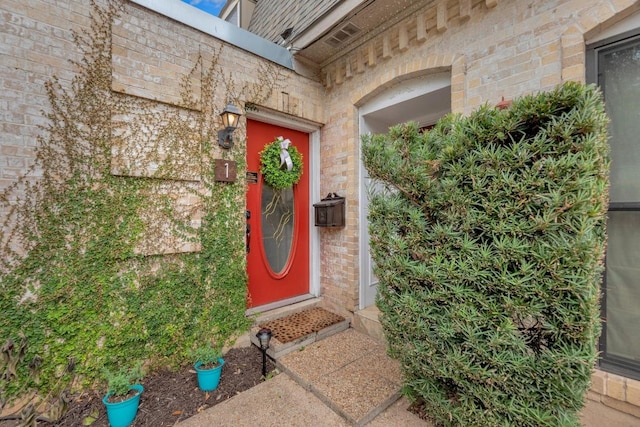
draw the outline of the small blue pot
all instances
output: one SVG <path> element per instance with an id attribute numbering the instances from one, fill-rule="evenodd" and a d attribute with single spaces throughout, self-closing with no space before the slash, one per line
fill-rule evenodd
<path id="1" fill-rule="evenodd" d="M 200 369 L 202 362 L 195 363 L 194 367 L 197 373 L 198 384 L 200 389 L 203 391 L 210 391 L 215 390 L 218 386 L 220 380 L 222 368 L 225 362 L 222 358 L 218 358 L 218 364 L 215 368 L 211 369 Z"/>
<path id="2" fill-rule="evenodd" d="M 140 397 L 143 391 L 143 386 L 139 384 L 135 384 L 130 387 L 130 389 L 138 391 L 136 395 L 124 401 L 115 403 L 108 402 L 107 399 L 112 395 L 110 393 L 103 397 L 103 403 L 105 404 L 109 423 L 111 427 L 126 427 L 132 424 L 137 414 Z"/>

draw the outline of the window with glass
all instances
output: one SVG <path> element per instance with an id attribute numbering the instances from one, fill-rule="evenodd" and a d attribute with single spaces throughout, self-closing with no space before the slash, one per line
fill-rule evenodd
<path id="1" fill-rule="evenodd" d="M 610 119 L 609 134 L 611 166 L 610 177 L 610 201 L 607 224 L 608 236 L 602 306 L 603 327 L 600 344 L 601 356 L 600 365 L 602 369 L 640 379 L 640 29 L 587 47 L 587 81 L 599 84 L 603 94 L 607 113 Z"/>

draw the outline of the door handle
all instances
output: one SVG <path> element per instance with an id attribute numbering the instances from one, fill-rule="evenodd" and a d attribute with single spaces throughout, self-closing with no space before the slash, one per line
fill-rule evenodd
<path id="1" fill-rule="evenodd" d="M 250 252 L 251 229 L 251 225 L 247 222 L 251 217 L 251 213 L 250 210 L 246 210 L 246 217 L 247 221 L 246 227 L 246 253 Z"/>

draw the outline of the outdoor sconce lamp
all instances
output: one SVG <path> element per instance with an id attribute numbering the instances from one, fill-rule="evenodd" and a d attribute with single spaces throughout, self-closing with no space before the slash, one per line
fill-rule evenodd
<path id="1" fill-rule="evenodd" d="M 266 352 L 269 347 L 270 341 L 272 337 L 272 333 L 271 329 L 266 328 L 262 328 L 256 335 L 259 341 L 262 354 L 262 374 L 263 378 L 266 378 Z"/>
<path id="2" fill-rule="evenodd" d="M 229 102 L 224 109 L 220 115 L 223 121 L 224 129 L 218 132 L 219 144 L 222 148 L 228 149 L 233 146 L 233 142 L 232 135 L 237 126 L 241 113 L 239 109 L 229 101 Z"/>

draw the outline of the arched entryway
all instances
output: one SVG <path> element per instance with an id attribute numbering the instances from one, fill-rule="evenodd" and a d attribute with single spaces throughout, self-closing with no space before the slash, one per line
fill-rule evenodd
<path id="1" fill-rule="evenodd" d="M 403 80 L 394 85 L 387 87 L 368 96 L 366 102 L 359 106 L 359 135 L 370 133 L 386 133 L 391 126 L 409 121 L 415 121 L 421 126 L 433 125 L 441 117 L 451 111 L 451 72 L 441 72 Z M 373 272 L 373 263 L 369 253 L 368 212 L 368 196 L 375 185 L 369 178 L 366 170 L 360 161 L 360 187 L 359 191 L 360 207 L 359 219 L 360 249 L 360 275 L 359 308 L 364 308 L 374 304 L 377 291 L 377 279 Z"/>

